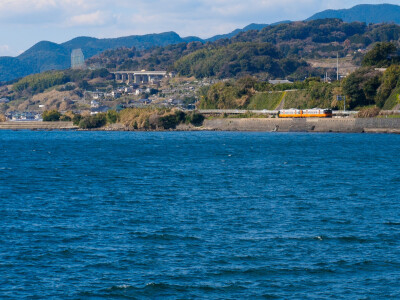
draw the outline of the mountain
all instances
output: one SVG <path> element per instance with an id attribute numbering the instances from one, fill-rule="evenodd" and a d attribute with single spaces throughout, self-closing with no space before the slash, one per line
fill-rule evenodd
<path id="1" fill-rule="evenodd" d="M 313 20 L 329 18 L 337 18 L 341 19 L 346 22 L 363 22 L 367 24 L 372 23 L 376 24 L 381 23 L 393 23 L 400 24 L 400 5 L 384 4 L 379 4 L 377 5 L 358 5 L 353 7 L 349 9 L 331 10 L 327 10 L 317 13 L 306 20 Z"/>
<path id="2" fill-rule="evenodd" d="M 158 46 L 160 47 L 182 43 L 199 42 L 212 42 L 225 39 L 230 39 L 244 33 L 254 30 L 260 31 L 268 27 L 280 26 L 290 23 L 290 21 L 284 21 L 271 24 L 251 24 L 241 29 L 237 29 L 227 34 L 217 35 L 205 40 L 194 36 L 182 38 L 176 32 L 167 32 L 158 34 L 136 35 L 125 37 L 104 39 L 100 39 L 89 37 L 78 37 L 64 43 L 60 44 L 44 41 L 38 43 L 17 57 L 0 57 L 0 81 L 8 81 L 28 75 L 54 69 L 65 69 L 70 67 L 70 55 L 73 49 L 81 48 L 86 59 L 94 56 L 106 50 L 114 49 L 124 47 L 135 47 L 139 50 L 143 50 Z M 368 23 L 395 23 L 400 24 L 400 6 L 387 4 L 380 5 L 359 5 L 350 9 L 336 10 L 327 10 L 314 15 L 307 20 L 312 20 L 330 18 L 339 18 L 348 23 L 355 21 Z M 321 33 L 320 40 L 326 40 L 325 34 Z M 385 30 L 386 34 L 389 35 L 389 31 Z"/>
<path id="3" fill-rule="evenodd" d="M 100 39 L 89 37 L 78 37 L 62 44 L 58 44 L 47 41 L 41 41 L 17 57 L 0 57 L 0 81 L 7 81 L 26 76 L 27 75 L 55 69 L 56 70 L 69 68 L 71 65 L 71 53 L 73 49 L 81 48 L 86 59 L 89 58 L 106 50 L 124 47 L 135 47 L 140 50 L 147 49 L 156 46 L 163 46 L 197 40 L 202 40 L 194 37 L 182 38 L 174 32 L 167 32 L 158 34 L 136 35 L 125 37 L 104 39 Z"/>

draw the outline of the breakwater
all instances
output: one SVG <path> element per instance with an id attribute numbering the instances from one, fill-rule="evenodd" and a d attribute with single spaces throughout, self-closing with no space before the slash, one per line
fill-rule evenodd
<path id="1" fill-rule="evenodd" d="M 254 118 L 240 118 L 236 119 L 232 118 L 226 118 L 222 119 L 213 119 L 205 120 L 203 128 L 207 130 L 236 131 L 265 131 L 288 132 L 343 132 L 347 133 L 370 132 L 381 132 L 400 133 L 400 119 L 380 118 L 348 118 L 326 119 L 315 119 L 311 118 L 303 119 Z"/>
<path id="2" fill-rule="evenodd" d="M 52 122 L 30 121 L 8 121 L 6 122 L 1 122 L 0 125 L 0 129 L 19 130 L 66 130 L 77 129 L 78 127 L 74 125 L 73 126 L 73 122 Z"/>

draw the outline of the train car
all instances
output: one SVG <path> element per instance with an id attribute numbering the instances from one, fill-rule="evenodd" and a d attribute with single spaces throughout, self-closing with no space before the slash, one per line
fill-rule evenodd
<path id="1" fill-rule="evenodd" d="M 312 109 L 307 109 L 303 110 L 297 109 L 292 109 L 280 110 L 278 114 L 279 118 L 327 118 L 332 117 L 332 110 L 330 109 L 326 109 L 314 108 Z"/>
<path id="2" fill-rule="evenodd" d="M 327 118 L 332 117 L 332 111 L 331 109 L 327 109 L 313 108 L 314 109 L 309 109 L 303 110 L 303 117 L 306 118 L 314 117 L 321 118 Z"/>
<path id="3" fill-rule="evenodd" d="M 286 109 L 284 110 L 280 110 L 278 113 L 278 117 L 281 118 L 301 118 L 302 116 L 302 110 L 296 109 Z"/>

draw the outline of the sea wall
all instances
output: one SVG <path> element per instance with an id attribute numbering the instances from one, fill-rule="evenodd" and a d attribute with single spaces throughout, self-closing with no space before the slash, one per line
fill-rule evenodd
<path id="1" fill-rule="evenodd" d="M 182 130 L 186 131 L 199 130 L 224 131 L 251 131 L 282 132 L 333 132 L 356 133 L 366 132 L 393 133 L 400 133 L 400 119 L 380 118 L 350 118 L 316 119 L 311 118 L 305 119 L 289 119 L 267 118 L 218 118 L 214 119 L 206 119 L 202 127 L 196 127 L 189 125 L 179 125 L 176 130 Z M 70 130 L 79 129 L 71 122 L 15 122 L 9 121 L 0 123 L 0 129 L 19 130 Z M 132 130 L 121 124 L 114 124 L 116 128 L 101 128 L 96 130 Z"/>
<path id="2" fill-rule="evenodd" d="M 254 118 L 239 119 L 229 118 L 222 118 L 220 119 L 215 119 L 205 120 L 203 127 L 206 130 L 240 131 L 265 131 L 288 132 L 373 132 L 400 132 L 400 119 L 378 118 L 350 118 L 316 119 L 311 118 L 303 119 Z"/>
<path id="3" fill-rule="evenodd" d="M 9 121 L 5 122 L 0 122 L 0 130 L 2 129 L 19 130 L 26 130 L 24 129 L 33 130 L 67 130 L 76 129 L 79 127 L 75 126 L 74 126 L 72 122 L 51 122 L 31 121 Z"/>

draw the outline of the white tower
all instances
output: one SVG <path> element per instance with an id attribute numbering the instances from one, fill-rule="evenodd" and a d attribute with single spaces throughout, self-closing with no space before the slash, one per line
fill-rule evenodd
<path id="1" fill-rule="evenodd" d="M 82 51 L 79 47 L 79 49 L 75 49 L 72 51 L 71 58 L 71 66 L 73 69 L 77 69 L 85 67 L 84 66 L 84 56 Z"/>

